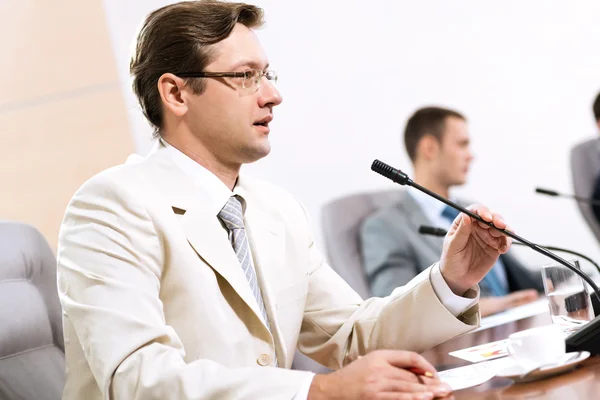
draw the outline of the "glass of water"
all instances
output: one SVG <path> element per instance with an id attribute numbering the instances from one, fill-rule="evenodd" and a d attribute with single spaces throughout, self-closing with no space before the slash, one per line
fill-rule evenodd
<path id="1" fill-rule="evenodd" d="M 586 289 L 585 284 L 581 277 L 571 270 L 559 263 L 554 263 L 542 267 L 542 274 L 545 293 L 549 301 L 549 307 L 551 316 L 553 323 L 584 323 L 592 320 L 594 315 L 589 295 Z M 580 269 L 578 260 L 568 260 L 571 264 Z"/>

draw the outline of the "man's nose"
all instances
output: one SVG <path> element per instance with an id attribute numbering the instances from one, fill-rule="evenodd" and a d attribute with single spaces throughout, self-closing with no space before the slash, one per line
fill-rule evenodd
<path id="1" fill-rule="evenodd" d="M 264 82 L 260 85 L 259 91 L 260 95 L 258 100 L 260 107 L 264 107 L 268 105 L 273 106 L 279 105 L 283 100 L 282 95 L 272 82 L 263 77 Z"/>

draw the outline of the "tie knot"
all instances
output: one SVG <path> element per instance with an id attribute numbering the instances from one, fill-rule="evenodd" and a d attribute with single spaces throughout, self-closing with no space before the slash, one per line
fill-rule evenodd
<path id="1" fill-rule="evenodd" d="M 451 221 L 455 221 L 454 220 L 460 213 L 459 211 L 449 206 L 446 206 L 442 212 L 441 216 Z"/>
<path id="2" fill-rule="evenodd" d="M 220 219 L 221 219 L 229 230 L 240 229 L 244 229 L 242 204 L 241 203 L 237 196 L 231 196 L 225 205 L 221 210 L 218 215 Z"/>

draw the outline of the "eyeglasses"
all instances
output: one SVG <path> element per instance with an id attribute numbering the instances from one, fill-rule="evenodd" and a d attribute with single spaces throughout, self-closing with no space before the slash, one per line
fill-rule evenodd
<path id="1" fill-rule="evenodd" d="M 182 78 L 221 78 L 225 77 L 232 78 L 242 78 L 242 87 L 246 89 L 253 89 L 254 91 L 259 90 L 263 75 L 269 81 L 275 83 L 277 82 L 278 76 L 276 72 L 272 70 L 267 70 L 265 71 L 257 69 L 249 69 L 242 72 L 188 72 L 176 73 L 175 75 Z"/>

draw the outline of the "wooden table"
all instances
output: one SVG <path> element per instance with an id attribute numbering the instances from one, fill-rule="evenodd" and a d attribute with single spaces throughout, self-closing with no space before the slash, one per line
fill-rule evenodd
<path id="1" fill-rule="evenodd" d="M 554 377 L 528 383 L 515 383 L 510 379 L 496 377 L 482 385 L 453 392 L 453 399 L 484 399 L 491 400 L 512 399 L 550 399 L 554 400 L 589 399 L 600 400 L 600 357 L 594 357 L 585 361 L 573 371 Z M 471 364 L 471 363 L 448 355 L 449 352 L 498 340 L 506 339 L 511 333 L 537 326 L 546 325 L 551 323 L 549 314 L 543 314 L 465 335 L 451 340 L 423 353 L 424 357 L 434 365 L 439 371 Z"/>

